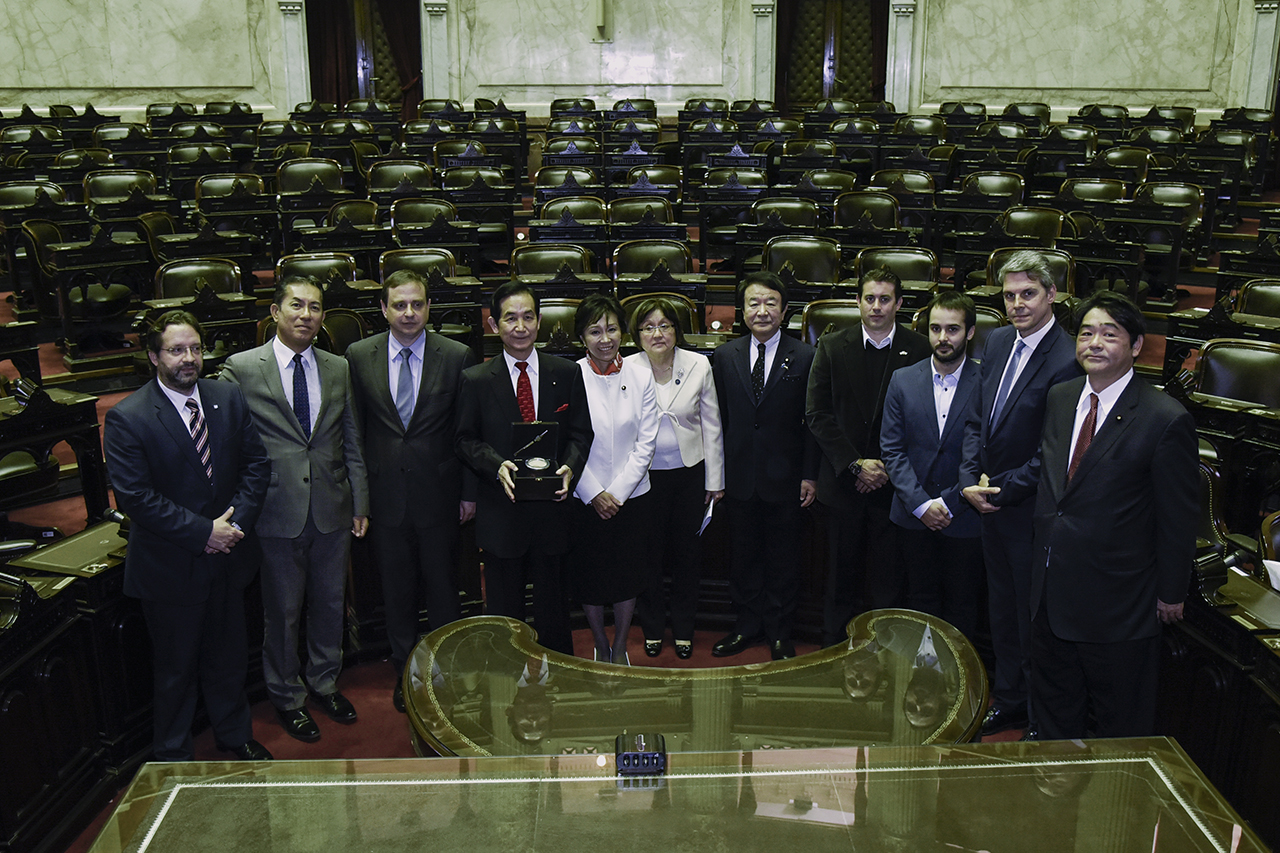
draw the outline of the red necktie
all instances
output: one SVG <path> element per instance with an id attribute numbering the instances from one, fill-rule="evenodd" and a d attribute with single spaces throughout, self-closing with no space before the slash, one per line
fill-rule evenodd
<path id="1" fill-rule="evenodd" d="M 516 363 L 520 373 L 517 383 L 517 390 L 516 395 L 522 418 L 524 422 L 532 422 L 536 420 L 536 409 L 530 380 L 527 372 L 528 362 L 521 361 Z"/>
<path id="2" fill-rule="evenodd" d="M 1085 453 L 1090 445 L 1095 431 L 1099 400 L 1097 394 L 1090 393 L 1090 408 L 1083 422 L 1077 438 L 1067 474 L 1068 483 L 1072 479 Z"/>

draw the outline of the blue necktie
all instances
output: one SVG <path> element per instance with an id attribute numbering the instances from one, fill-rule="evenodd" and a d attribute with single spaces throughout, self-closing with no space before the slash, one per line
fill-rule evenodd
<path id="1" fill-rule="evenodd" d="M 309 401 L 305 371 L 301 354 L 295 354 L 293 358 L 293 408 L 305 437 L 310 438 L 311 432 Z"/>
<path id="2" fill-rule="evenodd" d="M 408 348 L 403 348 L 400 355 L 401 363 L 399 372 L 396 396 L 396 408 L 404 427 L 407 428 L 414 410 L 415 400 L 415 392 L 410 364 L 410 358 L 412 351 Z"/>
<path id="3" fill-rule="evenodd" d="M 991 425 L 996 424 L 1010 392 L 1023 352 L 1027 347 L 1020 337 L 1015 346 L 1012 358 L 1000 385 L 991 418 Z"/>

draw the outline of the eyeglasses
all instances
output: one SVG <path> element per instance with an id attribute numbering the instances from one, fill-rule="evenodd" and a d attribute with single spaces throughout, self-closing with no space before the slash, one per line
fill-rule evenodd
<path id="1" fill-rule="evenodd" d="M 188 353 L 198 356 L 202 354 L 202 345 L 196 344 L 197 345 L 166 347 L 162 350 L 174 358 L 180 358 Z"/>
<path id="2" fill-rule="evenodd" d="M 651 335 L 657 334 L 664 335 L 669 332 L 675 327 L 668 323 L 663 323 L 658 325 L 646 325 L 642 327 L 640 331 L 646 334 Z"/>

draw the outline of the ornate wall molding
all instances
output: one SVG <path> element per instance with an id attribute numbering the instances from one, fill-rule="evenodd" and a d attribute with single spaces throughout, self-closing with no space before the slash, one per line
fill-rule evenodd
<path id="1" fill-rule="evenodd" d="M 448 6 L 447 2 L 423 2 L 423 10 L 427 15 L 434 16 L 442 16 L 446 14 L 448 10 Z"/>
<path id="2" fill-rule="evenodd" d="M 773 14 L 775 10 L 775 5 L 773 0 L 753 0 L 752 5 L 752 13 L 757 16 L 769 16 Z"/>
<path id="3" fill-rule="evenodd" d="M 423 0 L 420 14 L 423 98 L 450 98 L 450 82 L 449 78 L 452 60 L 447 14 L 449 5 L 447 0 Z"/>
<path id="4" fill-rule="evenodd" d="M 913 15 L 917 10 L 917 0 L 894 0 L 891 5 L 892 10 L 894 14 L 900 16 Z"/>
<path id="5" fill-rule="evenodd" d="M 282 34 L 285 78 L 284 95 L 287 102 L 281 108 L 286 114 L 297 104 L 309 101 L 311 97 L 309 59 L 306 33 L 305 4 L 300 0 L 280 0 L 278 6 L 282 15 Z"/>
<path id="6" fill-rule="evenodd" d="M 278 3 L 281 14 L 288 15 L 300 15 L 303 10 L 303 3 L 299 0 L 282 0 Z"/>

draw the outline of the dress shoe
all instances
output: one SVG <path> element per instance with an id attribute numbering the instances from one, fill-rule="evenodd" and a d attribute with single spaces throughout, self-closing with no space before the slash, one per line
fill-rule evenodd
<path id="1" fill-rule="evenodd" d="M 683 660 L 687 660 L 691 658 L 693 653 L 692 640 L 675 640 L 675 652 L 678 658 Z"/>
<path id="2" fill-rule="evenodd" d="M 406 707 L 403 692 L 402 683 L 397 681 L 394 687 L 393 694 L 393 705 L 396 711 L 400 713 L 406 713 Z"/>
<path id="3" fill-rule="evenodd" d="M 651 640 L 646 638 L 644 641 L 644 648 L 645 654 L 649 657 L 657 657 L 661 651 L 663 643 L 662 639 Z"/>
<path id="4" fill-rule="evenodd" d="M 216 748 L 220 751 L 233 753 L 237 759 L 244 761 L 266 761 L 273 760 L 271 753 L 261 744 L 255 740 L 251 739 L 237 746 L 229 746 L 216 744 Z"/>
<path id="5" fill-rule="evenodd" d="M 713 645 L 712 656 L 719 657 L 734 656 L 760 641 L 760 637 L 747 637 L 739 633 L 735 633 L 726 636 Z"/>
<path id="6" fill-rule="evenodd" d="M 326 695 L 312 694 L 312 701 L 328 716 L 337 722 L 347 724 L 355 722 L 357 718 L 357 713 L 351 702 L 338 691 Z"/>
<path id="7" fill-rule="evenodd" d="M 796 654 L 794 646 L 790 640 L 776 640 L 769 644 L 772 660 L 782 660 L 794 658 Z"/>
<path id="8" fill-rule="evenodd" d="M 1034 727 L 1028 727 L 1024 732 L 1023 736 L 1018 740 L 1021 742 L 1036 742 L 1041 739 L 1038 729 Z"/>
<path id="9" fill-rule="evenodd" d="M 1024 708 L 1016 709 L 1002 709 L 993 705 L 986 713 L 983 719 L 980 731 L 982 735 L 990 735 L 1011 729 L 1026 727 L 1028 722 L 1027 712 Z"/>
<path id="10" fill-rule="evenodd" d="M 277 715 L 282 726 L 288 735 L 304 742 L 314 742 L 319 740 L 321 735 L 317 725 L 309 713 L 304 707 L 290 710 L 277 709 Z"/>

